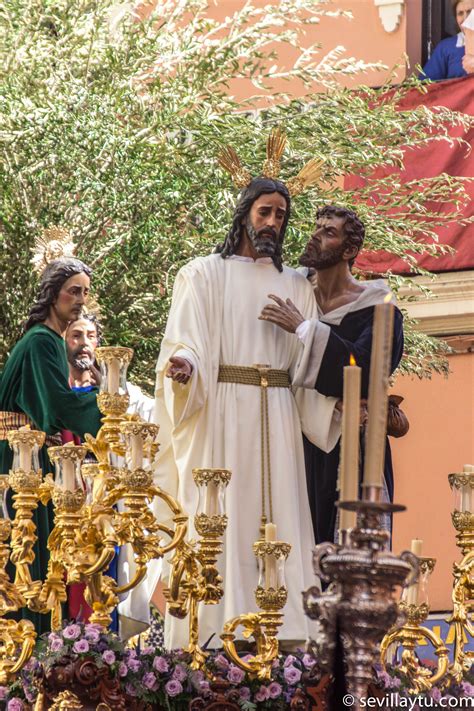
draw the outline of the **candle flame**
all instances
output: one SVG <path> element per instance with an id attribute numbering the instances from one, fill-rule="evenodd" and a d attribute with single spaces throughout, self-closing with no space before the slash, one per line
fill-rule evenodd
<path id="1" fill-rule="evenodd" d="M 388 292 L 384 298 L 383 304 L 384 303 L 390 303 L 392 299 L 392 294 L 390 291 L 389 294 Z"/>
<path id="2" fill-rule="evenodd" d="M 351 352 L 349 362 L 350 366 L 355 366 L 356 364 L 356 360 L 352 353 Z"/>

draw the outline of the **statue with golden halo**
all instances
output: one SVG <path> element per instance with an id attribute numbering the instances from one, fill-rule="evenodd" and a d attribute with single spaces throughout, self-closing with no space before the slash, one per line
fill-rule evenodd
<path id="1" fill-rule="evenodd" d="M 285 184 L 278 177 L 286 140 L 278 129 L 268 137 L 267 156 L 261 175 L 254 178 L 242 164 L 233 148 L 224 148 L 219 163 L 230 172 L 241 190 L 230 228 L 214 254 L 192 260 L 177 274 L 171 308 L 157 366 L 157 419 L 161 427 L 163 448 L 158 456 L 157 484 L 177 498 L 184 511 L 196 511 L 197 495 L 191 476 L 195 467 L 224 467 L 234 473 L 226 493 L 229 523 L 224 536 L 224 552 L 218 563 L 224 582 L 225 595 L 220 603 L 200 610 L 200 645 L 223 628 L 224 623 L 254 608 L 253 592 L 258 578 L 253 543 L 264 536 L 267 525 L 277 526 L 278 538 L 293 545 L 287 568 L 288 600 L 280 636 L 284 640 L 304 641 L 308 636 L 308 622 L 301 608 L 301 591 L 309 582 L 313 536 L 305 481 L 300 419 L 291 386 L 300 366 L 304 368 L 304 351 L 295 338 L 258 319 L 270 293 L 292 299 L 309 319 L 317 314 L 311 285 L 296 271 L 283 265 L 282 247 L 291 211 L 292 197 L 318 179 L 322 161 L 312 160 L 296 177 Z M 187 625 L 169 616 L 165 622 L 165 642 L 168 647 L 186 646 Z M 334 403 L 322 398 L 318 445 L 329 450 L 333 444 L 328 438 Z M 220 646 L 216 636 L 209 646 Z"/>
<path id="2" fill-rule="evenodd" d="M 23 603 L 29 607 L 25 614 L 35 623 L 37 631 L 50 630 L 48 616 L 40 613 L 50 611 L 39 604 L 36 594 L 46 576 L 48 561 L 46 542 L 52 528 L 52 514 L 50 508 L 37 507 L 36 503 L 21 497 L 18 490 L 30 481 L 33 489 L 42 475 L 52 470 L 46 447 L 60 443 L 57 432 L 66 428 L 83 437 L 86 431 L 95 435 L 100 427 L 100 416 L 94 392 L 79 394 L 73 393 L 68 385 L 69 373 L 64 344 L 63 335 L 69 322 L 77 317 L 86 302 L 89 293 L 91 272 L 90 268 L 74 256 L 72 240 L 68 232 L 62 228 L 52 227 L 43 231 L 38 239 L 32 261 L 35 269 L 41 273 L 36 300 L 32 305 L 24 326 L 24 334 L 12 350 L 3 370 L 0 386 L 0 474 L 7 475 L 12 465 L 12 452 L 6 437 L 9 432 L 30 426 L 35 455 L 32 461 L 19 460 L 18 465 L 24 480 L 11 480 L 7 500 L 11 515 L 16 509 L 16 516 L 12 524 L 13 562 L 16 566 L 16 576 L 26 597 Z M 35 430 L 46 432 L 46 440 L 39 441 Z"/>

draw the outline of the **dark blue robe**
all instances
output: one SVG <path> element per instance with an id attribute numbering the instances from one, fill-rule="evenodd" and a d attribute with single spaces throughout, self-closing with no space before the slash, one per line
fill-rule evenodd
<path id="1" fill-rule="evenodd" d="M 374 305 L 358 310 L 348 312 L 338 325 L 329 324 L 331 331 L 314 388 L 322 394 L 343 399 L 343 367 L 348 365 L 351 353 L 362 370 L 361 376 L 361 398 L 368 398 L 368 390 L 373 327 Z M 334 541 L 334 534 L 337 510 L 335 505 L 338 497 L 337 484 L 340 449 L 340 440 L 331 452 L 325 453 L 304 437 L 304 448 L 308 493 L 316 542 Z M 399 310 L 395 309 L 391 372 L 395 370 L 401 360 L 404 342 L 403 335 L 403 316 Z M 390 499 L 393 500 L 394 481 L 389 441 L 387 436 L 384 472 Z M 361 453 L 360 478 L 362 478 L 364 454 L 364 437 L 361 435 Z"/>

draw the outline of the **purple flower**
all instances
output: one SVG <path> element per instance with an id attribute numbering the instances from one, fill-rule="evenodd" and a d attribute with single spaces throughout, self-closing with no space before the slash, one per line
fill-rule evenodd
<path id="1" fill-rule="evenodd" d="M 138 672 L 142 666 L 140 661 L 138 659 L 132 658 L 128 660 L 127 664 L 129 669 L 133 672 Z"/>
<path id="2" fill-rule="evenodd" d="M 385 670 L 378 669 L 377 672 L 377 676 L 378 680 L 382 683 L 385 688 L 391 688 L 391 684 L 392 678 Z"/>
<path id="3" fill-rule="evenodd" d="M 74 640 L 79 637 L 81 633 L 81 627 L 77 624 L 73 624 L 66 626 L 63 630 L 63 637 L 69 640 Z"/>
<path id="4" fill-rule="evenodd" d="M 156 690 L 158 686 L 158 682 L 156 676 L 152 673 L 154 672 L 149 672 L 145 674 L 144 673 L 142 680 L 143 685 L 148 689 L 154 691 Z"/>
<path id="5" fill-rule="evenodd" d="M 473 697 L 474 695 L 474 685 L 473 685 L 466 681 L 465 681 L 461 683 L 461 685 L 464 695 L 468 697 Z"/>
<path id="6" fill-rule="evenodd" d="M 48 641 L 51 642 L 54 640 L 59 639 L 59 637 L 55 632 L 51 632 L 48 636 Z"/>
<path id="7" fill-rule="evenodd" d="M 304 665 L 307 669 L 311 669 L 316 663 L 316 661 L 312 655 L 308 654 L 304 654 L 302 660 Z"/>
<path id="8" fill-rule="evenodd" d="M 230 666 L 229 662 L 225 656 L 221 654 L 218 654 L 215 659 L 215 663 L 218 668 L 222 670 L 227 670 Z"/>
<path id="9" fill-rule="evenodd" d="M 174 670 L 173 675 L 172 673 L 172 678 L 177 680 L 181 682 L 185 680 L 187 677 L 187 673 L 185 668 L 181 665 L 177 665 Z"/>
<path id="10" fill-rule="evenodd" d="M 299 682 L 301 678 L 302 672 L 293 666 L 289 666 L 284 669 L 284 675 L 285 681 L 291 685 L 295 684 Z"/>
<path id="11" fill-rule="evenodd" d="M 54 638 L 56 639 L 51 640 L 50 644 L 50 648 L 51 652 L 56 652 L 60 651 L 63 647 L 63 641 L 58 637 Z"/>
<path id="12" fill-rule="evenodd" d="M 245 672 L 241 669 L 235 665 L 231 664 L 229 670 L 227 674 L 227 678 L 231 683 L 236 684 L 240 684 L 243 680 L 245 676 Z"/>
<path id="13" fill-rule="evenodd" d="M 400 688 L 401 684 L 401 679 L 397 677 L 393 677 L 391 681 L 391 687 L 392 689 L 396 689 Z"/>
<path id="14" fill-rule="evenodd" d="M 165 686 L 165 690 L 169 697 L 174 697 L 183 692 L 183 688 L 179 680 L 175 679 L 170 679 Z"/>
<path id="15" fill-rule="evenodd" d="M 74 643 L 73 647 L 73 651 L 78 654 L 85 653 L 89 651 L 89 644 L 86 639 L 79 639 Z"/>
<path id="16" fill-rule="evenodd" d="M 442 694 L 439 688 L 435 687 L 433 687 L 430 691 L 430 696 L 436 703 L 442 698 Z"/>
<path id="17" fill-rule="evenodd" d="M 110 665 L 114 663 L 116 659 L 115 653 L 111 650 L 107 650 L 102 653 L 102 658 L 106 663 Z"/>
<path id="18" fill-rule="evenodd" d="M 250 700 L 251 696 L 251 691 L 249 687 L 245 686 L 239 689 L 240 698 L 243 700 Z"/>
<path id="19" fill-rule="evenodd" d="M 133 648 L 128 650 L 128 657 L 131 658 L 135 658 L 137 657 L 137 653 L 135 649 L 134 650 Z"/>
<path id="20" fill-rule="evenodd" d="M 169 665 L 167 661 L 164 657 L 157 656 L 153 661 L 152 665 L 155 670 L 161 673 L 165 673 L 169 671 Z"/>
<path id="21" fill-rule="evenodd" d="M 149 655 L 153 654 L 154 650 L 154 648 L 150 646 L 147 646 L 142 648 L 141 653 L 143 655 Z"/>
<path id="22" fill-rule="evenodd" d="M 259 690 L 255 695 L 255 701 L 259 702 L 263 702 L 269 698 L 269 692 L 268 688 L 262 685 Z"/>
<path id="23" fill-rule="evenodd" d="M 9 689 L 5 686 L 0 686 L 0 700 L 4 700 L 6 697 L 8 690 Z"/>
<path id="24" fill-rule="evenodd" d="M 281 685 L 277 682 L 273 681 L 268 687 L 268 691 L 270 699 L 275 699 L 279 697 L 282 693 L 282 689 Z"/>
<path id="25" fill-rule="evenodd" d="M 135 687 L 131 683 L 127 683 L 125 687 L 125 690 L 128 695 L 132 697 L 134 697 L 137 695 Z"/>
<path id="26" fill-rule="evenodd" d="M 98 629 L 93 625 L 86 625 L 84 633 L 84 636 L 90 641 L 94 643 L 98 642 L 100 637 L 100 633 Z"/>
<path id="27" fill-rule="evenodd" d="M 128 668 L 126 664 L 124 662 L 120 662 L 118 669 L 118 673 L 120 677 L 125 677 L 128 673 Z"/>
<path id="28" fill-rule="evenodd" d="M 209 681 L 205 680 L 203 680 L 199 682 L 199 690 L 203 695 L 207 695 L 208 694 L 210 690 L 210 686 Z"/>
<path id="29" fill-rule="evenodd" d="M 12 697 L 8 702 L 7 707 L 7 711 L 23 711 L 23 704 L 22 700 L 16 697 Z"/>
<path id="30" fill-rule="evenodd" d="M 285 660 L 284 662 L 284 666 L 285 668 L 288 667 L 294 663 L 297 659 L 296 657 L 292 655 L 288 655 Z"/>

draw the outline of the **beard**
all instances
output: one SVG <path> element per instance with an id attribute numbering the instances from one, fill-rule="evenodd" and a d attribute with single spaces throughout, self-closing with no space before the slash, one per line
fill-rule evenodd
<path id="1" fill-rule="evenodd" d="M 250 241 L 255 250 L 259 255 L 271 257 L 274 256 L 277 250 L 277 245 L 278 235 L 275 229 L 271 228 L 264 228 L 258 231 L 254 228 L 249 216 L 244 223 Z"/>
<path id="2" fill-rule="evenodd" d="M 318 243 L 314 243 L 312 249 L 308 250 L 308 246 L 299 259 L 301 265 L 321 271 L 322 270 L 330 268 L 336 265 L 342 261 L 342 257 L 347 247 L 344 243 L 337 247 L 322 252 Z"/>
<path id="3" fill-rule="evenodd" d="M 81 350 L 71 351 L 68 352 L 68 360 L 71 365 L 78 371 L 83 372 L 91 369 L 94 360 L 93 357 L 82 353 L 82 348 Z"/>

